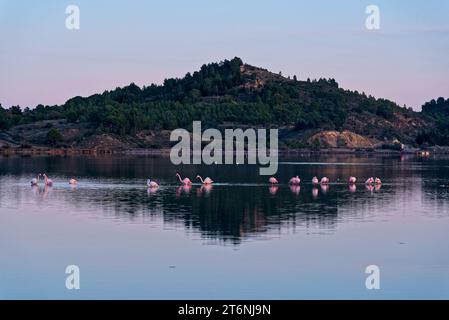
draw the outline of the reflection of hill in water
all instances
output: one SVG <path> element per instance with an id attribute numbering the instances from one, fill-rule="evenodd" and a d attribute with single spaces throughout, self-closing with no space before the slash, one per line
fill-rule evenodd
<path id="1" fill-rule="evenodd" d="M 444 214 L 448 212 L 449 188 L 442 188 L 437 186 L 449 182 L 449 170 L 446 159 L 439 162 L 419 162 L 405 163 L 397 159 L 384 158 L 332 157 L 305 159 L 316 164 L 304 165 L 280 165 L 278 175 L 281 181 L 287 181 L 289 177 L 299 174 L 303 181 L 300 190 L 283 185 L 276 190 L 263 184 L 267 178 L 258 176 L 258 168 L 249 166 L 230 167 L 196 166 L 183 167 L 182 172 L 191 177 L 200 172 L 219 181 L 236 185 L 216 185 L 210 192 L 195 185 L 189 190 L 178 189 L 174 175 L 178 168 L 173 167 L 167 159 L 141 157 L 99 158 L 79 158 L 49 157 L 27 158 L 12 157 L 7 159 L 0 158 L 0 204 L 14 202 L 18 203 L 29 201 L 40 206 L 52 205 L 67 208 L 67 212 L 95 215 L 99 213 L 125 221 L 144 223 L 163 220 L 167 227 L 180 227 L 196 232 L 206 239 L 216 239 L 238 243 L 243 240 L 260 236 L 273 236 L 296 229 L 304 229 L 310 232 L 332 232 L 340 221 L 360 220 L 386 210 L 393 212 L 404 203 L 417 200 L 417 205 L 427 206 L 426 214 Z M 328 175 L 334 181 L 352 175 L 359 177 L 381 176 L 386 182 L 379 191 L 368 191 L 363 184 L 358 184 L 354 193 L 345 184 L 331 185 L 326 194 L 319 188 L 315 190 L 308 182 L 315 175 Z M 25 182 L 33 173 L 46 171 L 59 182 L 73 175 L 82 181 L 77 189 L 72 190 L 66 185 L 57 185 L 47 193 L 42 189 L 32 191 L 25 186 L 6 187 L 4 178 L 14 182 L 19 175 Z M 143 185 L 147 176 L 158 178 L 163 186 L 154 194 L 148 193 Z M 323 165 L 322 162 L 338 162 L 345 163 Z M 37 200 L 29 199 L 33 191 Z M 245 181 L 255 185 L 242 186 Z"/>
<path id="2" fill-rule="evenodd" d="M 182 226 L 187 229 L 200 233 L 202 237 L 209 239 L 217 239 L 239 243 L 242 239 L 256 237 L 260 235 L 276 235 L 285 230 L 297 228 L 312 229 L 317 232 L 327 232 L 336 228 L 339 219 L 362 218 L 374 206 L 390 202 L 394 199 L 395 192 L 373 191 L 374 195 L 361 184 L 355 193 L 351 193 L 345 185 L 332 185 L 326 193 L 318 187 L 318 196 L 314 196 L 315 191 L 311 185 L 304 185 L 298 195 L 297 190 L 292 190 L 287 186 L 280 186 L 274 196 L 268 186 L 215 186 L 208 194 L 199 186 L 194 186 L 189 190 L 173 186 L 162 188 L 154 193 L 147 193 L 142 189 L 106 190 L 107 189 L 78 190 L 69 194 L 63 193 L 64 200 L 80 208 L 83 212 L 83 207 L 92 208 L 100 208 L 103 213 L 125 221 L 141 220 L 139 218 L 161 217 L 168 226 Z"/>

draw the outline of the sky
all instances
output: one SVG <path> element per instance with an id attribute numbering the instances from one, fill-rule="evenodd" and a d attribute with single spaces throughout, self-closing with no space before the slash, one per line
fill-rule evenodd
<path id="1" fill-rule="evenodd" d="M 317 78 L 335 78 L 341 87 L 392 100 L 398 103 L 419 110 L 424 102 L 442 96 L 449 99 L 449 1 L 389 0 L 313 0 L 166 0 L 162 1 L 126 0 L 40 0 L 0 0 L 0 103 L 5 107 L 16 105 L 32 108 L 39 104 L 49 105 L 61 104 L 73 96 L 86 96 L 134 83 L 140 86 L 163 82 L 164 78 L 181 77 L 200 68 L 202 64 L 240 57 L 244 62 L 288 75 L 296 75 L 301 80 Z M 368 30 L 365 25 L 368 15 L 365 11 L 368 5 L 378 5 L 380 12 L 380 30 Z M 66 29 L 67 5 L 77 5 L 80 10 L 80 30 Z"/>

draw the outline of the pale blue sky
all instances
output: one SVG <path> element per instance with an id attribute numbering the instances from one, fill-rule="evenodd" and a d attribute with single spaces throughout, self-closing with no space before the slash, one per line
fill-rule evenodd
<path id="1" fill-rule="evenodd" d="M 122 1 L 91 0 L 51 1 L 0 0 L 0 102 L 5 107 L 18 104 L 33 107 L 38 104 L 59 104 L 76 95 L 88 95 L 134 82 L 141 86 L 161 82 L 168 77 L 181 77 L 187 72 L 197 70 L 202 64 L 240 56 L 245 62 L 289 75 L 297 74 L 299 79 L 326 77 L 333 77 L 345 88 L 361 91 L 411 106 L 418 110 L 423 102 L 439 96 L 449 97 L 449 1 L 443 0 L 426 1 L 348 0 L 337 1 L 259 0 L 206 0 Z M 81 30 L 71 32 L 65 28 L 65 7 L 70 4 L 78 5 L 81 12 Z M 381 28 L 378 32 L 365 30 L 365 9 L 370 3 L 380 6 Z"/>

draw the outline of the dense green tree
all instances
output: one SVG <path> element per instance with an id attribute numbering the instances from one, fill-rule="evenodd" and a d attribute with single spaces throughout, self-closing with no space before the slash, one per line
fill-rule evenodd
<path id="1" fill-rule="evenodd" d="M 47 132 L 46 138 L 48 143 L 53 145 L 59 143 L 57 142 L 61 142 L 63 139 L 63 138 L 61 134 L 57 129 L 53 128 Z"/>

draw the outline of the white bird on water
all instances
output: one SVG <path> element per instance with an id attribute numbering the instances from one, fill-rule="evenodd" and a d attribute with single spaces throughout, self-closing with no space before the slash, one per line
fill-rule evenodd
<path id="1" fill-rule="evenodd" d="M 39 182 L 41 175 L 42 174 L 38 174 L 35 178 L 31 179 L 32 180 L 30 182 L 31 186 L 37 186 Z"/>

